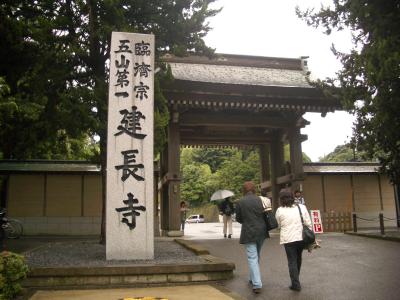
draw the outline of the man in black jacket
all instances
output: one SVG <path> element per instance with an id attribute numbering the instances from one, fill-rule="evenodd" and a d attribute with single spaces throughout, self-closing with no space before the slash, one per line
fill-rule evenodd
<path id="1" fill-rule="evenodd" d="M 250 275 L 250 283 L 252 284 L 254 293 L 260 293 L 262 286 L 259 263 L 261 249 L 265 238 L 269 237 L 263 215 L 263 207 L 260 198 L 255 193 L 255 184 L 249 181 L 244 183 L 243 188 L 243 193 L 244 197 L 236 204 L 236 220 L 242 224 L 240 239 L 240 243 L 245 245 L 247 256 Z"/>
<path id="2" fill-rule="evenodd" d="M 232 215 L 234 212 L 234 206 L 232 202 L 231 201 L 230 197 L 226 197 L 220 206 L 220 213 L 223 217 L 223 230 L 224 238 L 226 238 L 227 237 L 227 233 L 228 231 L 228 238 L 232 238 Z"/>

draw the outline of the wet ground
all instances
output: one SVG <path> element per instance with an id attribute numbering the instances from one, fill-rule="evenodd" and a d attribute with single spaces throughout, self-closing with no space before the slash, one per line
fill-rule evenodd
<path id="1" fill-rule="evenodd" d="M 383 299 L 400 299 L 400 243 L 396 242 L 348 235 L 340 233 L 329 233 L 320 235 L 322 248 L 316 250 L 311 253 L 303 252 L 303 265 L 300 278 L 303 289 L 299 294 L 288 289 L 290 283 L 286 258 L 283 248 L 279 243 L 279 237 L 277 233 L 272 233 L 272 238 L 266 241 L 262 250 L 261 266 L 263 285 L 262 294 L 254 295 L 248 283 L 248 275 L 247 262 L 243 246 L 239 244 L 240 224 L 234 222 L 232 239 L 223 238 L 221 223 L 206 223 L 204 224 L 187 224 L 185 231 L 185 238 L 190 239 L 208 249 L 212 255 L 224 258 L 235 263 L 234 279 L 216 283 L 221 289 L 230 291 L 235 295 L 239 295 L 244 299 L 352 299 L 356 300 Z M 19 252 L 28 251 L 35 251 L 48 248 L 49 236 L 40 238 L 24 238 L 18 241 L 7 241 L 9 245 Z M 57 242 L 64 242 L 81 244 L 91 239 L 85 238 L 58 238 Z M 190 299 L 209 299 L 206 294 L 193 295 Z M 119 293 L 118 289 L 110 291 L 95 299 L 115 299 L 105 297 L 113 291 Z M 172 259 L 173 254 L 167 252 L 159 256 L 168 259 Z M 176 286 L 176 296 L 187 289 Z M 149 296 L 156 290 L 150 288 L 145 290 L 145 294 Z M 92 296 L 101 294 L 97 289 Z M 87 299 L 93 299 L 86 291 Z M 53 295 L 48 298 L 37 299 L 52 299 Z M 222 298 L 228 295 L 223 293 Z M 40 294 L 45 298 L 45 293 Z"/>
<path id="2" fill-rule="evenodd" d="M 248 273 L 246 257 L 243 246 L 239 244 L 238 237 L 234 229 L 234 239 L 221 239 L 221 224 L 194 224 L 187 228 L 187 233 L 191 239 L 195 236 L 203 237 L 214 232 L 212 239 L 203 239 L 195 241 L 207 248 L 213 255 L 235 262 L 236 266 L 235 275 L 233 279 L 220 283 L 224 287 L 240 295 L 246 299 L 358 299 L 372 299 L 400 299 L 400 242 L 380 240 L 337 233 L 330 233 L 319 235 L 322 248 L 315 250 L 311 253 L 303 252 L 303 265 L 300 278 L 303 289 L 299 294 L 288 289 L 290 283 L 285 252 L 283 248 L 279 243 L 279 238 L 277 234 L 272 234 L 272 238 L 266 241 L 262 250 L 261 260 L 263 285 L 262 294 L 254 295 L 248 283 Z M 240 226 L 236 224 L 236 230 L 240 230 Z"/>

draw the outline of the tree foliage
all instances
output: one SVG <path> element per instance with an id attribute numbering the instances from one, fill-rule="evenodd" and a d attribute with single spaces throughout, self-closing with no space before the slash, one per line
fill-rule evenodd
<path id="1" fill-rule="evenodd" d="M 318 161 L 323 162 L 357 162 L 368 161 L 364 158 L 366 157 L 366 153 L 362 151 L 358 151 L 355 146 L 355 145 L 351 143 L 347 143 L 347 144 L 337 146 L 334 150 L 334 151 L 323 157 Z"/>
<path id="2" fill-rule="evenodd" d="M 290 145 L 288 144 L 287 143 L 284 147 L 284 160 L 286 161 L 290 161 Z M 311 160 L 307 154 L 303 152 L 302 153 L 302 159 L 304 163 L 308 163 L 312 161 Z"/>
<path id="3" fill-rule="evenodd" d="M 197 205 L 201 203 L 208 202 L 213 192 L 218 189 L 225 189 L 232 190 L 240 198 L 243 183 L 250 180 L 258 184 L 260 181 L 260 173 L 259 156 L 258 151 L 252 150 L 241 150 L 229 148 L 225 149 L 205 148 L 196 149 L 186 148 L 181 151 L 181 170 L 183 180 L 181 186 L 182 197 L 191 203 Z M 212 166 L 218 166 L 212 171 Z"/>
<path id="4" fill-rule="evenodd" d="M 181 172 L 182 176 L 181 191 L 182 199 L 187 201 L 196 206 L 202 203 L 208 202 L 213 192 L 219 189 L 227 189 L 233 191 L 238 199 L 241 197 L 241 190 L 242 186 L 245 181 L 252 181 L 256 184 L 260 184 L 261 175 L 259 153 L 255 148 L 242 149 L 230 148 L 183 148 L 181 151 Z M 289 147 L 285 146 L 285 161 L 290 159 Z M 310 162 L 309 158 L 303 152 L 303 158 L 306 162 Z"/>
<path id="5" fill-rule="evenodd" d="M 246 181 L 253 181 L 256 185 L 260 183 L 260 166 L 259 155 L 258 151 L 253 150 L 247 153 L 244 151 L 240 151 L 238 150 L 222 163 L 221 168 L 215 173 L 218 184 L 216 189 L 226 189 L 231 190 L 239 197 L 240 197 L 243 184 Z"/>
<path id="6" fill-rule="evenodd" d="M 0 5 L 0 34 L 1 38 L 0 55 L 3 58 L 0 63 L 0 77 L 4 77 L 5 83 L 9 88 L 8 93 L 1 98 L 2 104 L 4 99 L 7 120 L 0 125 L 1 137 L 0 148 L 5 158 L 47 158 L 41 149 L 55 145 L 65 137 L 81 140 L 88 136 L 99 136 L 100 152 L 99 157 L 103 172 L 103 188 L 105 183 L 107 133 L 108 65 L 111 31 L 153 33 L 156 37 L 156 62 L 160 53 L 167 52 L 183 55 L 190 51 L 209 56 L 213 51 L 205 45 L 203 38 L 210 29 L 206 20 L 220 11 L 208 8 L 215 0 L 67 0 L 60 1 L 40 0 L 3 0 Z M 171 77 L 166 67 L 159 64 L 160 70 L 155 79 L 155 127 L 156 149 L 160 149 L 165 139 L 164 127 L 169 118 L 165 99 L 162 95 L 160 85 Z M 103 217 L 105 213 L 105 187 L 103 193 Z M 101 233 L 104 233 L 104 216 Z M 53 148 L 50 153 L 57 150 Z"/>
<path id="7" fill-rule="evenodd" d="M 7 97 L 1 96 L 2 112 L 6 118 L 0 128 L 2 136 L 13 136 L 13 139 L 3 139 L 0 145 L 4 158 L 46 158 L 53 152 L 63 156 L 63 152 L 48 146 L 62 144 L 64 140 L 77 139 L 87 142 L 87 137 L 96 135 L 100 136 L 100 149 L 104 159 L 106 140 L 107 108 L 107 97 L 109 45 L 112 31 L 125 31 L 155 34 L 157 54 L 166 51 L 183 54 L 193 50 L 206 55 L 212 52 L 204 43 L 203 38 L 210 28 L 205 20 L 219 11 L 207 8 L 214 0 L 182 0 L 174 1 L 154 0 L 150 1 L 136 0 L 79 1 L 71 0 L 60 1 L 38 0 L 34 1 L 18 0 L 4 0 L 0 5 L 0 32 L 1 38 L 0 53 L 2 59 L 0 65 L 0 74 L 8 88 Z M 167 68 L 161 68 L 166 72 L 159 72 L 155 84 L 155 132 L 157 151 L 165 140 L 164 128 L 168 121 L 168 113 L 160 85 L 169 77 Z"/>
<path id="8" fill-rule="evenodd" d="M 192 150 L 192 157 L 195 163 L 196 162 L 203 163 L 209 165 L 211 169 L 212 172 L 216 172 L 220 167 L 222 163 L 227 159 L 225 158 L 232 156 L 232 154 L 237 150 L 230 148 L 225 148 L 221 149 L 213 148 L 197 148 Z"/>
<path id="9" fill-rule="evenodd" d="M 184 179 L 184 184 L 181 185 L 181 196 L 182 200 L 189 200 L 191 204 L 197 205 L 203 202 L 207 202 L 209 199 L 213 189 L 213 177 L 210 168 L 207 164 L 185 164 L 182 169 L 182 175 Z"/>
<path id="10" fill-rule="evenodd" d="M 333 7 L 323 7 L 318 11 L 308 10 L 304 12 L 297 10 L 298 15 L 306 20 L 308 24 L 317 27 L 323 27 L 328 35 L 334 30 L 340 30 L 344 28 L 350 28 L 353 33 L 354 49 L 349 53 L 342 53 L 333 48 L 335 55 L 341 60 L 343 67 L 338 73 L 336 79 L 331 79 L 321 83 L 327 92 L 342 98 L 346 109 L 355 113 L 357 119 L 355 127 L 355 139 L 360 150 L 365 150 L 369 157 L 378 156 L 382 166 L 382 171 L 388 174 L 394 184 L 400 184 L 400 77 L 400 2 L 396 0 L 379 1 L 371 0 L 333 0 Z"/>

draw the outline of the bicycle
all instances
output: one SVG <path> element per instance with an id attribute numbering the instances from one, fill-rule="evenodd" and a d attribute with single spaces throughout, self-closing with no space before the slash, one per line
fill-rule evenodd
<path id="1" fill-rule="evenodd" d="M 3 232 L 5 237 L 9 239 L 18 239 L 23 233 L 23 227 L 22 222 L 16 219 L 9 219 L 5 217 L 5 210 L 0 211 L 1 224 L 1 228 Z"/>

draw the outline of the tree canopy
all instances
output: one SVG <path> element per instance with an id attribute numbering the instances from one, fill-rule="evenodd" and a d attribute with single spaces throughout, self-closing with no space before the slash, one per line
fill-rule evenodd
<path id="1" fill-rule="evenodd" d="M 355 127 L 355 139 L 358 148 L 365 151 L 370 157 L 377 156 L 382 165 L 382 171 L 388 174 L 394 184 L 400 184 L 400 76 L 400 2 L 396 0 L 379 1 L 371 0 L 334 0 L 332 7 L 322 7 L 319 11 L 307 10 L 303 12 L 297 7 L 297 14 L 310 25 L 325 28 L 325 33 L 330 34 L 333 30 L 352 29 L 354 46 L 350 53 L 342 53 L 332 48 L 335 55 L 341 60 L 343 67 L 337 74 L 337 78 L 331 79 L 321 83 L 326 89 L 326 91 L 341 98 L 346 109 L 355 113 L 357 119 Z"/>
<path id="2" fill-rule="evenodd" d="M 364 157 L 366 157 L 366 153 L 362 151 L 358 151 L 355 146 L 355 145 L 351 143 L 347 143 L 347 144 L 340 145 L 335 148 L 334 151 L 319 159 L 320 162 L 358 162 L 369 161 Z"/>
<path id="3" fill-rule="evenodd" d="M 222 189 L 232 190 L 240 198 L 243 183 L 250 180 L 258 184 L 260 181 L 260 175 L 259 156 L 258 151 L 252 149 L 246 150 L 241 150 L 233 148 L 220 149 L 212 148 L 201 148 L 197 149 L 185 148 L 181 150 L 181 171 L 183 180 L 181 186 L 181 194 L 183 199 L 195 205 L 199 205 L 208 201 L 215 190 Z"/>
<path id="4" fill-rule="evenodd" d="M 210 29 L 205 19 L 216 14 L 218 10 L 209 9 L 209 4 L 216 0 L 179 0 L 175 1 L 155 0 L 112 0 L 102 1 L 94 0 L 80 1 L 70 0 L 60 1 L 38 0 L 34 1 L 18 0 L 4 0 L 0 5 L 0 54 L 3 58 L 0 63 L 1 90 L 0 107 L 1 120 L 0 129 L 1 142 L 0 149 L 4 158 L 55 158 L 60 157 L 69 158 L 64 149 L 73 141 L 87 142 L 88 137 L 100 136 L 100 150 L 103 156 L 102 162 L 105 166 L 106 125 L 107 121 L 107 98 L 109 45 L 112 31 L 123 31 L 155 34 L 157 54 L 167 51 L 182 55 L 191 50 L 206 55 L 213 51 L 205 45 L 203 38 Z M 165 140 L 164 128 L 168 120 L 168 113 L 160 86 L 168 76 L 168 72 L 159 72 L 155 84 L 155 127 L 156 147 L 158 151 Z M 59 149 L 53 145 L 59 145 Z"/>
<path id="5" fill-rule="evenodd" d="M 181 191 L 181 198 L 195 206 L 208 202 L 213 192 L 219 189 L 227 189 L 233 191 L 238 199 L 241 197 L 241 190 L 242 186 L 245 181 L 252 181 L 256 184 L 260 183 L 261 175 L 259 153 L 257 148 L 240 149 L 234 148 L 183 148 L 181 151 L 181 172 L 182 176 Z M 290 155 L 288 146 L 286 144 L 285 149 L 285 161 L 289 160 Z M 310 162 L 309 158 L 303 152 L 303 161 Z"/>
<path id="6" fill-rule="evenodd" d="M 205 45 L 203 38 L 210 29 L 206 19 L 215 15 L 219 10 L 208 8 L 215 0 L 67 0 L 60 1 L 40 0 L 3 0 L 0 5 L 0 56 L 4 59 L 0 60 L 0 91 L 0 150 L 4 158 L 54 158 L 54 153 L 64 155 L 58 150 L 67 148 L 75 140 L 81 142 L 90 137 L 99 136 L 99 158 L 103 172 L 103 210 L 102 237 L 104 242 L 105 214 L 105 182 L 107 133 L 108 65 L 111 35 L 112 31 L 152 33 L 156 36 L 156 62 L 161 53 L 166 52 L 183 56 L 190 51 L 209 56 L 213 51 Z M 155 79 L 155 151 L 161 149 L 165 140 L 164 128 L 169 118 L 165 100 L 161 91 L 161 85 L 171 78 L 168 68 L 159 63 L 160 70 Z M 60 149 L 53 148 L 60 144 Z"/>

